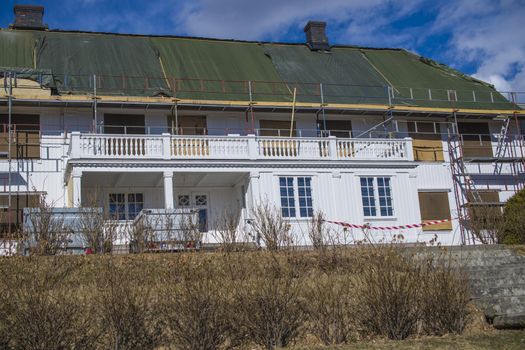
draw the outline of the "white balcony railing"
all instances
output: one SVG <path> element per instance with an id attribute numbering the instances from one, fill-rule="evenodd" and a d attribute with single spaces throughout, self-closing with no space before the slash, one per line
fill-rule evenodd
<path id="1" fill-rule="evenodd" d="M 82 134 L 74 131 L 71 135 L 69 158 L 74 159 L 220 159 L 238 159 L 255 160 L 259 159 L 338 160 L 413 160 L 412 147 L 411 138 L 399 139 L 346 139 L 333 137 L 321 138 L 271 137 L 258 137 L 254 135 L 242 136 L 179 136 L 167 134 L 157 135 L 121 135 L 99 134 Z"/>

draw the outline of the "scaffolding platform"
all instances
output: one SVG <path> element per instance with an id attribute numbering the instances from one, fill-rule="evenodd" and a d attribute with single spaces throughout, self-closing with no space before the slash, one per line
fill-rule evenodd
<path id="1" fill-rule="evenodd" d="M 520 157 L 497 157 L 493 156 L 495 157 L 463 157 L 463 161 L 467 163 L 513 163 L 522 162 L 524 158 Z"/>

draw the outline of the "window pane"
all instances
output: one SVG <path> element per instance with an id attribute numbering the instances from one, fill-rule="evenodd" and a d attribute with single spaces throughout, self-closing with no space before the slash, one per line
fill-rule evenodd
<path id="1" fill-rule="evenodd" d="M 361 190 L 363 210 L 364 216 L 376 216 L 375 199 L 374 195 L 373 178 L 361 178 L 360 180 L 361 186 Z"/>
<path id="2" fill-rule="evenodd" d="M 189 206 L 190 204 L 190 196 L 188 195 L 179 195 L 178 198 L 178 206 L 183 207 Z"/>
<path id="3" fill-rule="evenodd" d="M 312 200 L 311 193 L 311 177 L 298 177 L 298 193 L 300 213 L 300 217 L 311 217 L 313 212 Z"/>
<path id="4" fill-rule="evenodd" d="M 109 208 L 110 218 L 114 220 L 125 220 L 126 218 L 125 205 L 125 194 L 115 193 L 111 193 L 113 194 L 109 194 Z"/>
<path id="5" fill-rule="evenodd" d="M 207 232 L 207 209 L 200 209 L 198 213 L 199 223 L 199 231 L 202 232 Z"/>
<path id="6" fill-rule="evenodd" d="M 140 193 L 132 193 L 128 194 L 128 208 L 127 212 L 128 220 L 133 220 L 139 213 L 143 208 L 143 195 Z"/>
<path id="7" fill-rule="evenodd" d="M 280 177 L 279 179 L 281 200 L 281 205 L 282 213 L 283 217 L 295 217 L 295 203 L 293 183 L 293 177 Z"/>
<path id="8" fill-rule="evenodd" d="M 380 216 L 393 216 L 393 210 L 391 193 L 390 182 L 390 178 L 384 177 L 377 179 L 380 210 Z"/>

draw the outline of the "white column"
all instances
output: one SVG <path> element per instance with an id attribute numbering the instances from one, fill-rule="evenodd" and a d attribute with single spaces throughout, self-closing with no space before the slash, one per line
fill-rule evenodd
<path id="1" fill-rule="evenodd" d="M 80 136 L 81 136 L 80 132 L 76 131 L 72 132 L 71 133 L 71 138 L 70 142 L 71 142 L 70 148 L 70 152 L 69 157 L 73 159 L 81 158 L 80 157 Z"/>
<path id="2" fill-rule="evenodd" d="M 170 159 L 171 157 L 171 135 L 168 133 L 162 133 L 161 138 L 162 136 L 162 158 L 165 159 Z"/>
<path id="3" fill-rule="evenodd" d="M 410 161 L 414 161 L 413 145 L 412 138 L 408 137 L 406 137 L 405 140 L 406 150 L 405 148 L 406 156 L 405 154 L 406 159 Z"/>
<path id="4" fill-rule="evenodd" d="M 334 136 L 329 136 L 328 139 L 329 144 L 328 145 L 329 149 L 329 153 L 330 159 L 336 160 L 337 158 L 338 160 L 337 147 L 337 138 Z"/>
<path id="5" fill-rule="evenodd" d="M 165 209 L 173 209 L 174 207 L 173 192 L 173 172 L 169 171 L 165 171 L 163 174 L 164 184 L 164 195 Z"/>
<path id="6" fill-rule="evenodd" d="M 77 169 L 74 169 L 72 173 L 72 196 L 73 206 L 77 208 L 81 207 L 82 203 L 81 198 L 81 185 L 82 171 Z"/>
<path id="7" fill-rule="evenodd" d="M 250 160 L 255 160 L 259 157 L 258 150 L 256 135 L 252 134 L 248 134 L 247 136 L 248 142 L 248 156 Z"/>

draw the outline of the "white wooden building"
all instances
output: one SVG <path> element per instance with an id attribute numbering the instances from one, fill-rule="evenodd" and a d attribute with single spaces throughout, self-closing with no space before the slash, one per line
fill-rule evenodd
<path id="1" fill-rule="evenodd" d="M 456 219 L 469 201 L 499 205 L 523 186 L 523 111 L 519 106 L 520 94 L 499 94 L 491 86 L 401 50 L 378 50 L 328 46 L 322 23 L 312 21 L 306 28 L 308 43 L 284 45 L 200 39 L 149 37 L 53 31 L 20 22 L 11 28 L 0 30 L 0 71 L 2 75 L 0 115 L 4 128 L 0 165 L 1 199 L 4 206 L 3 230 L 15 230 L 21 223 L 21 211 L 36 196 L 45 194 L 48 202 L 58 207 L 100 206 L 106 209 L 112 219 L 124 223 L 132 221 L 142 209 L 197 207 L 205 242 L 213 242 L 218 219 L 227 212 L 239 217 L 239 227 L 248 230 L 253 208 L 263 200 L 274 204 L 293 227 L 295 244 L 308 245 L 307 225 L 315 211 L 322 211 L 328 220 L 387 227 L 447 219 L 451 221 L 422 228 L 369 230 L 376 239 L 389 241 L 400 235 L 407 242 L 427 242 L 436 238 L 442 244 L 470 243 Z M 133 65 L 148 55 L 132 45 L 145 40 L 163 40 L 157 62 L 164 75 L 138 75 Z M 361 238 L 362 230 L 331 225 L 347 243 Z M 261 60 L 267 60 L 279 79 L 261 76 Z M 288 81 L 289 76 L 305 74 L 317 59 L 322 61 L 304 81 Z M 405 79 L 412 87 L 391 80 L 413 66 L 414 73 Z M 117 58 L 104 64 L 106 46 L 111 44 Z M 287 70 L 286 62 L 296 64 L 306 62 L 297 72 Z M 176 50 L 191 44 L 192 56 Z M 27 44 L 29 37 L 38 39 L 42 44 Z M 26 45 L 37 45 L 40 51 L 31 51 Z M 162 56 L 168 46 L 175 54 Z M 253 52 L 263 46 L 260 57 Z M 386 77 L 382 86 L 376 77 Z M 253 73 L 242 72 L 253 65 Z M 377 64 L 384 59 L 383 69 Z"/>

